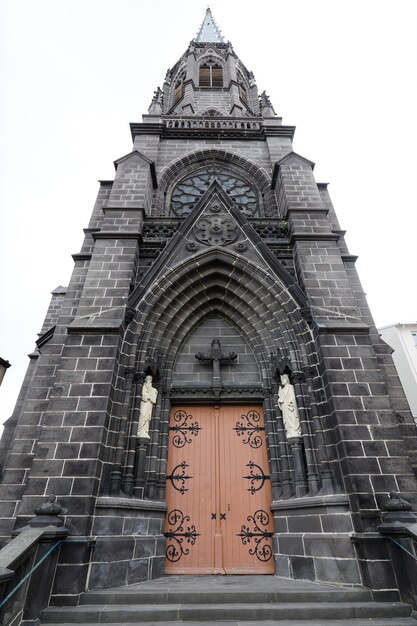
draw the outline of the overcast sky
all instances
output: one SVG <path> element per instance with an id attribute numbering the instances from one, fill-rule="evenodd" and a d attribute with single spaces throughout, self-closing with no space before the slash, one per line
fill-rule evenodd
<path id="1" fill-rule="evenodd" d="M 73 265 L 71 254 L 79 251 L 98 188 L 97 180 L 114 178 L 113 161 L 132 150 L 128 122 L 141 120 L 156 87 L 162 84 L 167 68 L 174 65 L 198 30 L 208 4 L 201 0 L 2 0 L 0 7 L 0 111 L 1 291 L 0 356 L 12 362 L 0 391 L 0 422 L 10 416 L 28 361 L 26 354 L 32 351 L 54 287 L 68 284 Z M 217 24 L 247 67 L 254 72 L 260 92 L 266 90 L 284 124 L 297 125 L 293 150 L 316 163 L 316 181 L 331 183 L 329 188 L 342 228 L 346 229 L 350 253 L 360 255 L 357 265 L 377 326 L 417 320 L 417 161 L 416 30 L 417 2 L 413 0 L 257 0 L 213 0 L 210 5 Z"/>

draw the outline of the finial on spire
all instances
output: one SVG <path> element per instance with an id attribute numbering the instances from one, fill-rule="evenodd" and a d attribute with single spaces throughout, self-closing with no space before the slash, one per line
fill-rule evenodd
<path id="1" fill-rule="evenodd" d="M 276 114 L 273 107 L 269 97 L 264 90 L 260 96 L 259 95 L 260 108 L 262 117 L 272 117 L 276 116 Z"/>
<path id="2" fill-rule="evenodd" d="M 157 88 L 154 93 L 151 104 L 148 110 L 149 114 L 161 114 L 162 112 L 163 100 L 163 93 L 159 86 Z"/>
<path id="3" fill-rule="evenodd" d="M 224 40 L 220 30 L 217 25 L 214 19 L 209 6 L 207 6 L 206 13 L 196 38 L 196 42 L 219 43 L 224 43 Z"/>

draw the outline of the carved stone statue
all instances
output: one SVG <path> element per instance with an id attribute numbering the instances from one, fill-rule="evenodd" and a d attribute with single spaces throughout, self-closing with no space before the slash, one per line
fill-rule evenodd
<path id="1" fill-rule="evenodd" d="M 287 438 L 301 437 L 301 431 L 300 422 L 298 410 L 296 402 L 294 387 L 290 383 L 287 373 L 280 376 L 281 384 L 278 394 L 278 403 L 281 410 L 285 429 Z"/>
<path id="2" fill-rule="evenodd" d="M 155 404 L 156 404 L 158 392 L 156 388 L 152 386 L 152 376 L 148 375 L 145 379 L 145 381 L 142 387 L 139 421 L 137 437 L 141 438 L 150 439 L 149 432 L 149 425 L 152 415 L 152 411 Z"/>

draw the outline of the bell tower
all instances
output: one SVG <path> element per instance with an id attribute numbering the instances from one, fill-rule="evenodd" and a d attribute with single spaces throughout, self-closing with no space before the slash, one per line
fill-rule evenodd
<path id="1" fill-rule="evenodd" d="M 248 71 L 235 53 L 230 42 L 225 42 L 214 20 L 209 7 L 196 38 L 192 41 L 184 54 L 172 69 L 167 72 L 163 88 L 163 99 L 160 110 L 163 114 L 188 116 L 192 115 L 205 116 L 210 115 L 242 117 L 259 115 L 260 107 L 257 89 L 252 73 Z"/>
<path id="2" fill-rule="evenodd" d="M 4 539 L 28 522 L 34 511 L 53 494 L 64 512 L 64 522 L 76 546 L 69 562 L 59 557 L 52 596 L 56 604 L 72 595 L 74 603 L 82 591 L 132 583 L 172 573 L 260 573 L 336 583 L 378 586 L 374 568 L 390 568 L 388 560 L 369 549 L 390 491 L 396 491 L 416 507 L 415 451 L 417 445 L 413 420 L 393 366 L 389 350 L 377 331 L 326 186 L 314 179 L 314 162 L 292 150 L 295 127 L 283 125 L 265 91 L 259 93 L 254 77 L 222 35 L 209 8 L 197 35 L 157 89 L 141 122 L 131 123 L 132 151 L 115 160 L 115 180 L 102 180 L 81 250 L 73 255 L 74 270 L 67 287 L 55 289 L 15 411 L 5 426 L 0 460 L 2 465 L 0 530 Z"/>

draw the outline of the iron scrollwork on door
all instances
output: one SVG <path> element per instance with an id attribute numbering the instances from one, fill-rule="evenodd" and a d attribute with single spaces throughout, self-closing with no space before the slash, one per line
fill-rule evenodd
<path id="1" fill-rule="evenodd" d="M 251 460 L 246 466 L 250 468 L 250 475 L 242 477 L 249 480 L 250 480 L 250 486 L 247 490 L 253 495 L 258 491 L 264 486 L 266 480 L 270 480 L 270 475 L 265 474 L 260 466 L 256 464 Z"/>
<path id="2" fill-rule="evenodd" d="M 167 560 L 173 563 L 178 562 L 183 555 L 188 555 L 190 550 L 188 547 L 184 547 L 184 543 L 194 546 L 196 539 L 201 534 L 196 532 L 195 525 L 187 525 L 190 520 L 190 516 L 184 514 L 178 509 L 173 509 L 167 516 L 168 525 L 171 527 L 168 531 L 164 532 L 164 536 L 168 539 L 168 544 L 166 550 L 166 556 Z"/>
<path id="3" fill-rule="evenodd" d="M 249 444 L 250 447 L 257 449 L 262 446 L 262 437 L 258 434 L 266 429 L 264 427 L 259 425 L 262 416 L 255 410 L 250 410 L 247 414 L 241 416 L 242 420 L 246 420 L 246 423 L 238 420 L 234 429 L 238 436 L 245 436 L 246 438 L 242 440 L 243 444 Z"/>
<path id="4" fill-rule="evenodd" d="M 270 560 L 272 556 L 272 548 L 270 540 L 273 535 L 273 533 L 266 530 L 269 523 L 269 516 L 267 512 L 259 508 L 254 514 L 247 517 L 247 521 L 253 523 L 253 528 L 247 525 L 242 525 L 241 532 L 237 534 L 241 539 L 243 545 L 252 544 L 252 539 L 255 545 L 249 549 L 249 555 L 255 555 L 261 562 L 266 562 Z"/>
<path id="5" fill-rule="evenodd" d="M 192 421 L 193 416 L 182 410 L 178 410 L 174 415 L 173 420 L 177 424 L 168 428 L 175 433 L 172 440 L 174 447 L 181 448 L 187 444 L 193 442 L 189 435 L 197 436 L 201 428 L 197 421 L 189 422 L 190 418 Z"/>
<path id="6" fill-rule="evenodd" d="M 166 476 L 167 480 L 171 480 L 172 487 L 182 495 L 189 489 L 186 486 L 186 481 L 194 477 L 186 475 L 185 469 L 190 466 L 184 461 L 183 461 L 172 470 L 171 474 Z"/>

